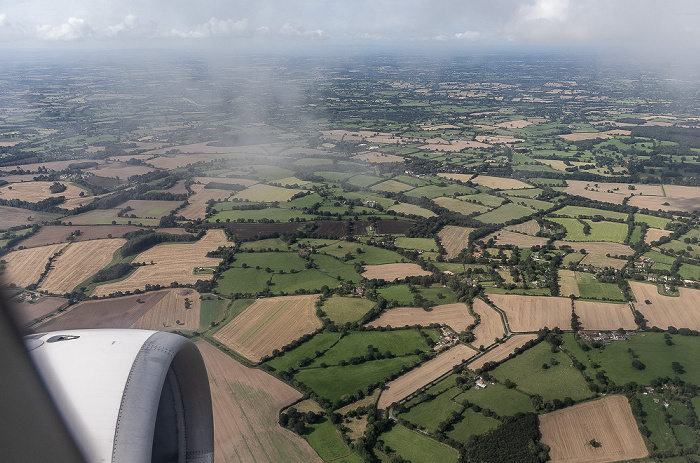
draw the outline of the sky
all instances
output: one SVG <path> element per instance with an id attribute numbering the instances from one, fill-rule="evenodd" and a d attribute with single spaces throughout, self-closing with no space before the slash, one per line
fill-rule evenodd
<path id="1" fill-rule="evenodd" d="M 570 46 L 619 47 L 640 50 L 677 51 L 695 47 L 700 41 L 700 2 L 695 0 L 451 0 L 82 0 L 0 0 L 0 48 L 27 47 L 178 47 L 194 44 L 246 49 L 285 47 L 333 48 L 348 45 L 374 47 L 415 47 L 458 50 L 492 46 Z"/>

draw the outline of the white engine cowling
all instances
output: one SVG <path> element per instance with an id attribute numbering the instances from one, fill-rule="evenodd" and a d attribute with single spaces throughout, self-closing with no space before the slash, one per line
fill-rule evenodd
<path id="1" fill-rule="evenodd" d="M 135 330 L 68 330 L 57 332 L 33 334 L 25 337 L 25 343 L 59 411 L 88 461 L 137 462 L 213 462 L 214 446 L 211 397 L 206 369 L 198 349 L 190 340 L 177 335 L 155 331 Z"/>

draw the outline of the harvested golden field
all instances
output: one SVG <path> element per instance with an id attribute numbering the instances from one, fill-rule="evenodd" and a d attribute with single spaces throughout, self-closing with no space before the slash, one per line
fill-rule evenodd
<path id="1" fill-rule="evenodd" d="M 321 322 L 316 316 L 315 303 L 318 299 L 319 295 L 299 295 L 267 298 L 260 298 L 216 333 L 214 337 L 223 344 L 252 361 L 259 362 L 262 357 L 271 354 L 273 350 L 278 349 L 306 334 L 311 333 L 322 326 Z"/>
<path id="2" fill-rule="evenodd" d="M 418 149 L 440 152 L 458 152 L 468 148 L 489 148 L 491 145 L 477 141 L 455 140 L 448 141 L 443 139 L 430 139 L 427 144 L 419 146 Z"/>
<path id="3" fill-rule="evenodd" d="M 503 322 L 500 314 L 481 299 L 477 298 L 473 300 L 473 311 L 480 316 L 480 323 L 474 328 L 473 332 L 476 338 L 472 345 L 478 346 L 482 345 L 487 347 L 493 343 L 496 338 L 502 338 L 505 333 Z"/>
<path id="4" fill-rule="evenodd" d="M 456 257 L 461 251 L 467 247 L 469 234 L 475 229 L 472 228 L 447 225 L 438 234 L 442 244 L 447 253 L 446 257 L 449 259 Z"/>
<path id="5" fill-rule="evenodd" d="M 401 204 L 391 206 L 388 210 L 407 215 L 415 215 L 427 218 L 434 217 L 438 216 L 433 212 L 424 208 L 410 204 L 404 203 L 399 203 Z"/>
<path id="6" fill-rule="evenodd" d="M 465 183 L 471 180 L 474 176 L 473 174 L 469 174 L 449 173 L 438 173 L 438 176 L 444 178 L 463 182 Z"/>
<path id="7" fill-rule="evenodd" d="M 547 238 L 543 237 L 538 237 L 526 234 L 513 232 L 506 229 L 502 229 L 487 236 L 481 239 L 485 242 L 492 238 L 494 239 L 496 245 L 514 245 L 520 248 L 529 248 L 535 245 L 543 245 L 547 243 Z"/>
<path id="8" fill-rule="evenodd" d="M 533 186 L 516 179 L 497 177 L 480 175 L 472 180 L 473 183 L 495 189 L 524 189 L 533 188 Z"/>
<path id="9" fill-rule="evenodd" d="M 136 175 L 142 175 L 154 171 L 152 167 L 144 165 L 132 165 L 124 163 L 114 162 L 102 164 L 95 168 L 87 170 L 98 176 L 103 177 L 126 179 L 129 177 Z"/>
<path id="10" fill-rule="evenodd" d="M 12 227 L 32 225 L 35 223 L 39 223 L 45 220 L 50 220 L 59 216 L 54 214 L 31 211 L 19 208 L 4 206 L 0 206 L 0 229 L 5 230 Z"/>
<path id="11" fill-rule="evenodd" d="M 600 463 L 625 460 L 631 460 L 645 457 L 648 452 L 633 415 L 627 399 L 620 395 L 612 395 L 602 399 L 577 405 L 539 416 L 540 430 L 542 434 L 542 442 L 550 447 L 550 457 L 552 462 Z M 587 443 L 593 439 L 601 444 L 595 448 Z"/>
<path id="12" fill-rule="evenodd" d="M 365 407 L 376 403 L 381 391 L 378 387 L 370 394 L 357 401 L 335 410 L 338 413 L 345 415 L 351 410 L 355 410 L 360 407 Z"/>
<path id="13" fill-rule="evenodd" d="M 422 269 L 418 264 L 410 263 L 390 263 L 392 264 L 364 265 L 365 270 L 362 274 L 363 277 L 369 279 L 382 279 L 386 281 L 392 281 L 395 279 L 403 279 L 409 276 L 424 276 L 431 275 L 431 272 Z"/>
<path id="14" fill-rule="evenodd" d="M 647 244 L 658 240 L 665 236 L 671 235 L 669 234 L 673 233 L 669 230 L 664 230 L 656 228 L 647 228 L 644 240 Z"/>
<path id="15" fill-rule="evenodd" d="M 630 285 L 637 300 L 634 307 L 642 313 L 647 320 L 649 326 L 655 326 L 665 329 L 670 326 L 689 328 L 695 330 L 700 330 L 700 291 L 687 288 L 678 288 L 680 296 L 674 297 L 659 294 L 656 285 L 630 281 Z M 646 304 L 645 300 L 649 300 L 652 304 Z"/>
<path id="16" fill-rule="evenodd" d="M 405 159 L 403 157 L 389 154 L 385 154 L 377 152 L 368 152 L 370 153 L 365 153 L 354 156 L 350 159 L 374 163 L 391 163 L 404 162 Z"/>
<path id="17" fill-rule="evenodd" d="M 602 132 L 579 132 L 575 133 L 560 135 L 558 136 L 568 141 L 578 141 L 596 139 L 608 139 L 612 138 L 612 135 Z"/>
<path id="18" fill-rule="evenodd" d="M 527 342 L 536 338 L 536 334 L 513 335 L 503 343 L 499 344 L 478 358 L 472 361 L 467 365 L 470 370 L 476 370 L 480 368 L 487 362 L 497 362 L 506 358 L 518 348 L 523 346 Z"/>
<path id="19" fill-rule="evenodd" d="M 537 159 L 537 161 L 541 163 L 549 166 L 553 168 L 561 171 L 565 171 L 567 167 L 574 166 L 578 166 L 588 164 L 584 162 L 569 161 L 569 164 L 565 164 L 563 160 L 559 160 Z"/>
<path id="20" fill-rule="evenodd" d="M 33 283 L 37 283 L 50 258 L 67 245 L 61 243 L 52 245 L 38 247 L 15 251 L 13 251 L 4 256 L 0 257 L 1 260 L 6 262 L 5 271 L 2 277 L 4 285 L 14 284 L 19 287 L 25 287 Z"/>
<path id="21" fill-rule="evenodd" d="M 197 341 L 197 345 L 203 357 L 209 378 L 212 399 L 214 424 L 215 463 L 252 462 L 323 462 L 303 438 L 278 425 L 278 415 L 280 410 L 301 398 L 302 394 L 289 386 L 261 370 L 248 368 L 220 351 L 205 341 Z"/>
<path id="22" fill-rule="evenodd" d="M 385 388 L 381 393 L 377 406 L 378 409 L 383 410 L 393 403 L 398 401 L 406 397 L 418 389 L 423 387 L 451 370 L 454 366 L 459 364 L 464 360 L 468 359 L 477 353 L 475 350 L 463 344 L 457 344 L 456 346 L 438 355 L 419 367 L 412 370 L 387 384 Z"/>
<path id="23" fill-rule="evenodd" d="M 114 252 L 126 242 L 122 237 L 112 239 L 106 239 L 76 242 L 68 245 L 54 261 L 51 269 L 38 288 L 54 294 L 62 294 L 70 292 L 81 283 L 111 262 Z"/>
<path id="24" fill-rule="evenodd" d="M 541 228 L 537 221 L 533 219 L 519 224 L 509 226 L 504 229 L 511 231 L 522 233 L 534 236 L 537 232 L 539 232 Z"/>
<path id="25" fill-rule="evenodd" d="M 85 161 L 94 162 L 101 164 L 106 161 L 99 159 L 82 159 L 76 160 L 55 161 L 26 164 L 21 165 L 22 170 L 36 173 L 40 167 L 45 168 L 50 171 L 61 171 L 67 169 L 72 164 Z M 11 165 L 13 166 L 6 166 L 0 167 L 0 172 L 10 172 L 16 170 L 17 166 Z"/>
<path id="26" fill-rule="evenodd" d="M 606 257 L 608 253 L 612 256 L 616 255 L 620 256 L 624 255 L 629 256 L 635 253 L 629 246 L 619 243 L 605 242 L 583 242 L 555 241 L 554 244 L 557 248 L 563 245 L 570 245 L 576 253 L 581 249 L 585 249 L 587 254 L 580 263 L 583 265 L 589 265 L 595 267 L 611 267 L 620 269 L 625 265 L 627 261 L 623 259 L 610 258 Z"/>
<path id="27" fill-rule="evenodd" d="M 195 193 L 186 200 L 190 203 L 178 212 L 178 213 L 188 219 L 193 219 L 204 218 L 206 214 L 207 202 L 212 199 L 216 201 L 223 200 L 231 196 L 232 192 L 227 190 L 209 189 L 204 189 L 204 185 L 195 184 L 190 187 Z"/>
<path id="28" fill-rule="evenodd" d="M 580 292 L 577 281 L 575 276 L 575 272 L 571 270 L 558 270 L 558 281 L 560 289 L 560 294 L 565 297 L 572 295 L 576 296 L 580 296 Z"/>
<path id="29" fill-rule="evenodd" d="M 417 325 L 427 326 L 433 323 L 445 324 L 458 333 L 467 328 L 474 320 L 465 303 L 457 303 L 436 306 L 431 308 L 427 311 L 419 307 L 400 307 L 387 310 L 379 317 L 366 325 L 375 327 L 386 326 L 399 327 Z"/>
<path id="30" fill-rule="evenodd" d="M 529 120 L 512 120 L 514 121 L 509 121 L 496 124 L 495 127 L 504 128 L 506 129 L 511 128 L 523 128 L 533 124 L 535 122 L 533 122 Z"/>
<path id="31" fill-rule="evenodd" d="M 303 190 L 291 188 L 282 188 L 264 184 L 255 184 L 242 191 L 238 192 L 234 197 L 235 198 L 243 200 L 267 202 L 272 202 L 277 201 L 282 202 L 287 201 L 296 194 L 307 190 Z"/>
<path id="32" fill-rule="evenodd" d="M 169 289 L 163 298 L 154 305 L 149 311 L 144 314 L 135 322 L 129 327 L 134 329 L 157 330 L 164 330 L 181 329 L 195 331 L 199 329 L 200 321 L 200 310 L 201 306 L 200 295 L 197 291 L 187 288 Z"/>
<path id="33" fill-rule="evenodd" d="M 215 250 L 220 246 L 231 245 L 222 229 L 210 229 L 204 237 L 197 241 L 181 243 L 167 243 L 155 246 L 143 252 L 135 257 L 134 262 L 144 262 L 148 265 L 138 267 L 131 275 L 124 280 L 97 286 L 92 294 L 98 296 L 107 295 L 119 291 L 132 291 L 136 289 L 144 289 L 146 284 L 168 286 L 175 281 L 182 284 L 195 283 L 198 279 L 206 280 L 212 278 L 212 274 L 195 274 L 194 269 L 198 267 L 216 267 L 221 259 L 206 257 L 207 252 Z"/>
<path id="34" fill-rule="evenodd" d="M 590 330 L 615 330 L 621 327 L 627 330 L 633 330 L 637 328 L 632 311 L 628 304 L 619 304 L 576 300 L 574 304 L 575 311 L 578 316 L 583 329 Z"/>
<path id="35" fill-rule="evenodd" d="M 505 312 L 511 330 L 515 332 L 523 332 L 536 331 L 545 326 L 550 328 L 559 327 L 566 330 L 571 325 L 571 299 L 563 297 L 529 296 L 502 294 L 488 294 L 489 299 L 499 308 Z"/>
<path id="36" fill-rule="evenodd" d="M 143 294 L 91 301 L 82 302 L 70 307 L 67 311 L 49 319 L 40 325 L 37 331 L 56 331 L 70 329 L 83 329 L 112 328 L 123 329 L 128 328 L 166 296 L 170 290 L 160 290 L 162 291 L 148 292 Z"/>
<path id="37" fill-rule="evenodd" d="M 663 197 L 664 191 L 660 185 L 636 184 L 632 184 L 634 190 L 629 190 L 629 184 L 581 181 L 577 180 L 567 180 L 568 187 L 564 190 L 567 194 L 580 196 L 595 200 L 613 203 L 617 204 L 621 204 L 624 198 L 635 194 L 630 200 L 630 204 L 637 199 L 638 195 L 640 200 L 646 200 L 648 196 L 658 196 Z"/>
<path id="38" fill-rule="evenodd" d="M 631 197 L 628 203 L 630 205 L 646 208 L 653 210 L 661 209 L 662 210 L 676 210 L 689 212 L 700 208 L 700 187 L 683 186 L 673 185 L 662 185 L 666 196 L 650 197 L 644 195 Z"/>
<path id="39" fill-rule="evenodd" d="M 54 182 L 46 181 L 33 181 L 31 182 L 16 183 L 5 185 L 0 188 L 0 199 L 10 200 L 15 199 L 31 202 L 38 202 L 48 198 L 63 196 L 68 200 L 79 198 L 81 192 L 87 196 L 89 192 L 68 182 L 64 181 L 58 182 L 66 186 L 66 190 L 59 193 L 51 193 L 50 188 Z"/>

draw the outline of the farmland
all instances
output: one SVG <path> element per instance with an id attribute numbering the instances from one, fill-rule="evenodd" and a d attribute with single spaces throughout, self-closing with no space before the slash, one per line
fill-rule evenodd
<path id="1" fill-rule="evenodd" d="M 53 262 L 53 267 L 39 285 L 39 289 L 55 294 L 62 294 L 70 292 L 79 284 L 110 263 L 116 250 L 124 244 L 126 240 L 120 238 L 110 239 L 85 241 L 69 244 Z"/>
<path id="2" fill-rule="evenodd" d="M 543 442 L 550 446 L 550 456 L 554 462 L 583 462 L 588 463 L 635 459 L 645 457 L 648 453 L 626 398 L 619 395 L 613 395 L 599 400 L 586 403 L 540 416 L 540 427 Z M 587 443 L 592 439 L 601 444 L 593 447 Z"/>
<path id="3" fill-rule="evenodd" d="M 487 362 L 498 362 L 506 358 L 518 348 L 521 347 L 529 341 L 535 339 L 537 335 L 531 334 L 527 334 L 523 335 L 517 335 L 509 337 L 506 341 L 494 347 L 468 364 L 469 369 L 476 370 L 480 368 Z"/>
<path id="4" fill-rule="evenodd" d="M 502 338 L 505 332 L 500 314 L 492 308 L 481 299 L 473 299 L 473 310 L 480 316 L 480 322 L 473 331 L 476 340 L 473 344 L 478 346 L 481 345 L 488 346 L 493 342 L 495 338 Z"/>
<path id="5" fill-rule="evenodd" d="M 452 226 L 446 226 L 439 232 L 438 236 L 439 236 L 443 246 L 447 252 L 447 259 L 452 258 L 457 256 L 461 250 L 467 246 L 469 233 L 473 232 L 472 228 Z"/>
<path id="6" fill-rule="evenodd" d="M 570 299 L 559 297 L 527 296 L 496 294 L 490 294 L 489 299 L 499 308 L 505 312 L 511 330 L 518 332 L 527 332 L 536 331 L 545 326 L 552 328 L 556 326 L 564 328 L 570 325 L 572 307 Z"/>
<path id="7" fill-rule="evenodd" d="M 129 327 L 136 329 L 159 330 L 173 328 L 194 331 L 198 330 L 200 325 L 200 315 L 201 307 L 200 294 L 194 290 L 188 289 L 172 289 L 167 291 L 164 297 L 156 303 L 156 304 Z"/>
<path id="8" fill-rule="evenodd" d="M 322 325 L 315 315 L 314 303 L 317 298 L 314 294 L 306 296 L 290 296 L 260 299 L 246 309 L 232 322 L 225 326 L 216 333 L 215 338 L 228 347 L 254 362 L 259 362 L 262 358 L 305 334 L 310 333 Z"/>
<path id="9" fill-rule="evenodd" d="M 65 247 L 65 243 L 14 251 L 2 257 L 6 264 L 5 271 L 3 276 L 6 283 L 15 285 L 21 287 L 25 287 L 31 284 L 37 283 L 45 267 L 48 263 L 49 259 Z"/>
<path id="10" fill-rule="evenodd" d="M 576 300 L 574 304 L 574 310 L 579 317 L 583 329 L 596 330 L 613 330 L 621 327 L 628 330 L 632 330 L 636 328 L 636 324 L 631 310 L 628 304 L 615 304 L 600 302 Z"/>
<path id="11" fill-rule="evenodd" d="M 87 195 L 87 191 L 68 182 L 61 183 L 67 188 L 59 193 L 53 193 L 49 190 L 54 182 L 37 181 L 29 182 L 16 183 L 0 187 L 0 198 L 7 200 L 18 199 L 33 202 L 38 202 L 47 198 L 62 196 L 67 200 L 77 199 L 81 197 L 80 194 Z"/>
<path id="12" fill-rule="evenodd" d="M 637 301 L 636 308 L 643 313 L 650 326 L 656 326 L 666 328 L 670 326 L 683 327 L 696 330 L 700 329 L 700 291 L 686 288 L 679 288 L 680 297 L 672 297 L 659 294 L 657 286 L 636 282 L 629 282 Z M 644 303 L 648 300 L 649 304 Z"/>
<path id="13" fill-rule="evenodd" d="M 422 269 L 416 264 L 406 263 L 408 264 L 396 263 L 394 264 L 366 265 L 362 276 L 367 279 L 382 279 L 387 281 L 391 281 L 395 279 L 403 279 L 408 276 L 420 276 L 429 275 L 432 273 Z"/>
<path id="14" fill-rule="evenodd" d="M 419 325 L 426 326 L 433 323 L 446 324 L 456 332 L 460 332 L 473 322 L 473 318 L 464 303 L 452 303 L 433 307 L 426 310 L 422 308 L 410 307 L 400 307 L 391 309 L 385 312 L 378 318 L 367 324 L 375 327 L 382 326 L 391 326 L 395 327 Z"/>
<path id="15" fill-rule="evenodd" d="M 353 298 L 338 296 L 334 296 L 324 301 L 322 308 L 327 316 L 337 324 L 342 324 L 355 321 L 359 319 L 364 315 L 375 305 L 370 301 L 360 298 Z"/>

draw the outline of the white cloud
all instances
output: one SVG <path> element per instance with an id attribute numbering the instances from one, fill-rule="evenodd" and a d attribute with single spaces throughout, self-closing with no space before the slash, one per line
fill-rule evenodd
<path id="1" fill-rule="evenodd" d="M 302 27 L 298 26 L 294 26 L 290 23 L 286 23 L 279 29 L 279 35 L 283 37 L 295 38 L 318 39 L 324 39 L 328 38 L 324 31 L 319 29 L 315 30 L 307 31 Z"/>
<path id="2" fill-rule="evenodd" d="M 140 27 L 140 22 L 138 18 L 134 15 L 129 14 L 125 17 L 123 21 L 105 28 L 104 33 L 107 37 L 115 37 L 124 35 L 129 33 L 135 30 Z"/>
<path id="3" fill-rule="evenodd" d="M 530 21 L 544 20 L 553 21 L 565 21 L 567 18 L 569 4 L 569 0 L 536 0 L 534 4 L 522 6 L 519 10 L 523 20 L 527 22 Z"/>
<path id="4" fill-rule="evenodd" d="M 84 21 L 86 20 L 80 18 L 70 17 L 66 23 L 57 25 L 45 24 L 36 26 L 36 35 L 40 40 L 53 41 L 77 41 L 92 37 L 95 35 L 93 28 Z"/>
<path id="5" fill-rule="evenodd" d="M 454 36 L 455 39 L 473 41 L 479 39 L 481 35 L 479 32 L 466 30 L 468 31 L 466 31 L 462 33 L 456 33 Z"/>
<path id="6" fill-rule="evenodd" d="M 224 20 L 213 17 L 208 21 L 188 31 L 181 31 L 177 29 L 172 29 L 168 35 L 177 37 L 188 38 L 203 38 L 215 36 L 250 36 L 252 33 L 248 26 L 248 19 L 246 18 L 236 21 L 230 19 Z"/>

